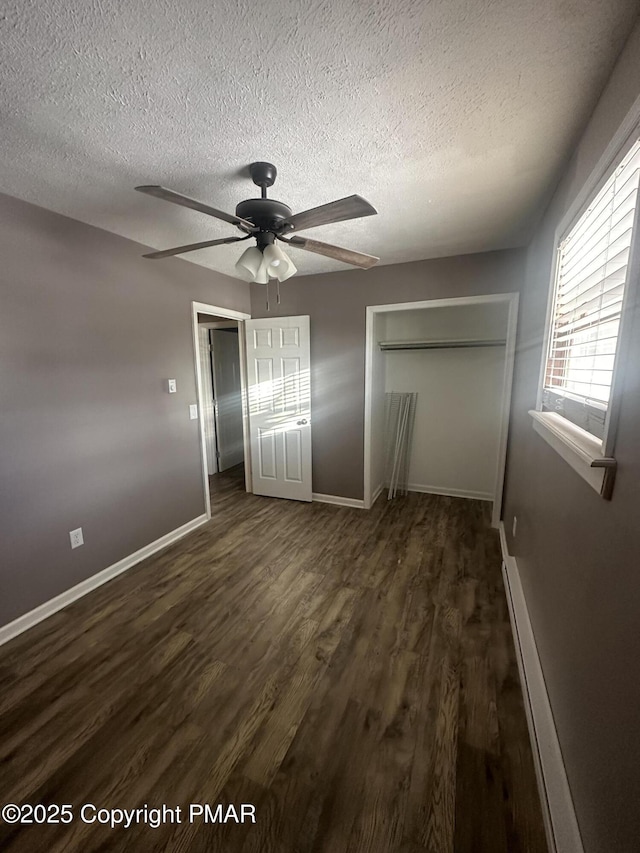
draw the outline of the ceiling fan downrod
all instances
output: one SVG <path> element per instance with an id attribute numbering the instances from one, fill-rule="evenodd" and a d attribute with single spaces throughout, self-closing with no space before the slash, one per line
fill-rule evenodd
<path id="1" fill-rule="evenodd" d="M 250 164 L 249 170 L 253 183 L 261 188 L 261 198 L 242 201 L 236 207 L 236 216 L 242 219 L 250 221 L 254 227 L 253 232 L 261 252 L 267 244 L 273 243 L 275 236 L 288 230 L 286 223 L 292 215 L 292 211 L 286 204 L 267 197 L 267 189 L 275 183 L 277 172 L 275 165 L 267 162 L 260 161 Z"/>
<path id="2" fill-rule="evenodd" d="M 249 169 L 253 183 L 261 188 L 261 198 L 267 199 L 267 188 L 271 187 L 275 182 L 277 175 L 277 168 L 272 164 L 267 162 L 260 161 L 250 164 Z"/>

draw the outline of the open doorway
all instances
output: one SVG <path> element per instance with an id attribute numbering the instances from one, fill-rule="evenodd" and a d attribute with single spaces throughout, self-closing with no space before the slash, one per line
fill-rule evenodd
<path id="1" fill-rule="evenodd" d="M 212 498 L 243 486 L 245 491 L 251 491 L 251 480 L 246 407 L 247 398 L 245 377 L 246 373 L 244 335 L 244 321 L 249 315 L 201 303 L 193 302 L 192 315 L 202 458 L 204 493 L 207 513 L 210 518 Z"/>

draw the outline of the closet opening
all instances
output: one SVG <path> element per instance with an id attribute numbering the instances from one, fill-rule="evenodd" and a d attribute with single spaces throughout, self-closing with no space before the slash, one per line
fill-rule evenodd
<path id="1" fill-rule="evenodd" d="M 400 395 L 416 394 L 409 460 L 403 470 L 407 490 L 492 501 L 492 525 L 497 528 L 501 515 L 517 319 L 518 293 L 511 293 L 367 307 L 366 328 L 364 501 L 368 509 L 391 484 L 391 494 L 395 493 L 395 482 L 390 483 L 388 459 L 389 401 Z"/>

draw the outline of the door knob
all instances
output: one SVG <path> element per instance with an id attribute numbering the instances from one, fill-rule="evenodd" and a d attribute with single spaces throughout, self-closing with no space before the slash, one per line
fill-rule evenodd
<path id="1" fill-rule="evenodd" d="M 302 426 L 307 424 L 308 423 L 307 419 L 302 419 L 298 421 L 297 420 L 297 425 Z"/>

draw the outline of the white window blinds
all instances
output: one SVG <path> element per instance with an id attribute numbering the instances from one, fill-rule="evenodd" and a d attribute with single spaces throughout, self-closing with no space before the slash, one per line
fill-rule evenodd
<path id="1" fill-rule="evenodd" d="M 606 410 L 609 399 L 623 298 L 630 258 L 640 178 L 640 141 L 639 139 L 560 246 L 549 351 L 544 386 L 546 391 Z"/>

